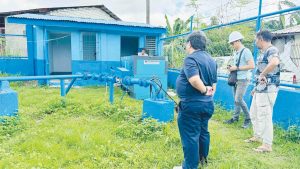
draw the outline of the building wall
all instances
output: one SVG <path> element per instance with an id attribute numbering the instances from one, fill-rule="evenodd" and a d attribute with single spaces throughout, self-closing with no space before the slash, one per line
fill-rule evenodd
<path id="1" fill-rule="evenodd" d="M 295 39 L 294 37 L 295 41 L 295 43 L 298 43 L 299 45 L 300 41 L 300 34 L 298 33 L 294 35 Z"/>
<path id="2" fill-rule="evenodd" d="M 23 57 L 28 55 L 27 52 L 27 39 L 26 37 L 18 36 L 6 36 L 5 38 L 6 44 L 5 46 L 6 52 L 8 55 L 17 56 L 23 56 Z M 22 35 L 26 35 L 26 25 L 20 24 L 12 24 L 7 22 L 7 18 L 5 18 L 5 34 L 11 34 Z"/>
<path id="3" fill-rule="evenodd" d="M 84 8 L 79 8 L 65 9 L 61 9 L 49 12 L 48 14 L 56 16 L 66 16 L 70 17 L 85 18 L 96 19 L 111 20 L 115 20 L 105 12 L 99 8 L 93 7 L 82 7 Z"/>

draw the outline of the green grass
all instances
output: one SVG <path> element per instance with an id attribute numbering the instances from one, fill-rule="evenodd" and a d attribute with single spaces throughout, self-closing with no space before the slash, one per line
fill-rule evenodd
<path id="1" fill-rule="evenodd" d="M 122 92 L 117 90 L 115 96 L 115 105 L 110 105 L 108 101 L 108 94 L 104 88 L 90 88 L 72 89 L 65 100 L 60 99 L 59 89 L 44 87 L 40 88 L 24 84 L 15 84 L 13 88 L 17 90 L 19 95 L 19 116 L 15 118 L 8 118 L 0 126 L 0 168 L 110 168 L 141 169 L 158 168 L 167 169 L 180 164 L 183 157 L 176 121 L 166 124 L 160 124 L 153 120 L 141 121 L 140 114 L 142 107 L 142 102 L 126 97 L 121 101 Z M 300 168 L 300 145 L 296 142 L 289 141 L 282 130 L 278 130 L 275 134 L 274 152 L 267 154 L 257 154 L 251 150 L 259 144 L 247 144 L 242 141 L 251 135 L 251 129 L 245 130 L 240 129 L 241 122 L 231 126 L 222 124 L 223 119 L 230 117 L 229 113 L 217 108 L 214 116 L 210 123 L 211 139 L 211 148 L 209 158 L 209 164 L 206 168 L 214 169 L 219 168 L 273 168 Z"/>

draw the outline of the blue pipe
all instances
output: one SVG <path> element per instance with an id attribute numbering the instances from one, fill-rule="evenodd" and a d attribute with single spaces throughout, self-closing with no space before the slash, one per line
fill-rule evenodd
<path id="1" fill-rule="evenodd" d="M 63 98 L 66 94 L 65 90 L 65 86 L 64 79 L 60 79 L 60 88 L 61 86 L 60 91 L 61 91 L 61 95 Z"/>
<path id="2" fill-rule="evenodd" d="M 256 23 L 256 31 L 257 33 L 260 29 L 261 25 L 261 16 L 262 4 L 262 0 L 259 1 L 259 6 L 258 15 Z M 256 63 L 258 53 L 258 49 L 255 42 L 254 43 L 254 62 Z"/>
<path id="3" fill-rule="evenodd" d="M 278 85 L 285 87 L 289 87 L 296 88 L 300 89 L 300 85 L 295 84 L 291 84 L 281 83 Z M 228 78 L 228 75 L 224 74 L 222 75 L 218 75 L 218 78 Z"/>
<path id="4" fill-rule="evenodd" d="M 78 78 L 82 78 L 86 75 L 79 74 L 77 75 L 59 75 L 43 76 L 30 76 L 16 77 L 18 76 L 14 77 L 2 77 L 1 76 L 0 81 L 23 81 L 38 80 L 55 79 L 69 79 Z M 90 76 L 92 75 L 88 75 L 86 76 Z"/>
<path id="5" fill-rule="evenodd" d="M 258 19 L 258 18 L 262 19 L 262 18 L 270 16 L 284 13 L 293 11 L 300 10 L 300 6 L 296 6 L 298 7 L 295 7 L 278 11 L 273 12 L 261 15 L 260 13 L 260 15 L 248 18 L 237 21 L 232 22 L 209 27 L 202 29 L 202 31 L 206 31 L 210 30 L 227 26 L 235 24 L 242 23 Z M 192 31 L 191 29 L 191 31 L 186 33 L 177 35 L 164 38 L 159 39 L 162 40 L 167 40 L 177 38 L 183 36 L 185 36 L 191 33 Z M 261 12 L 261 6 L 262 0 L 260 0 L 260 5 L 259 9 Z"/>
<path id="6" fill-rule="evenodd" d="M 109 85 L 110 91 L 110 98 L 109 99 L 111 104 L 113 104 L 114 96 L 113 98 L 114 92 L 114 83 L 112 80 L 109 84 L 111 85 Z"/>
<path id="7" fill-rule="evenodd" d="M 250 21 L 255 20 L 259 17 L 262 18 L 270 16 L 284 13 L 293 11 L 300 10 L 300 6 L 296 6 L 298 7 L 295 7 L 287 9 L 282 10 L 269 13 L 258 16 L 248 18 L 237 21 L 232 22 L 224 24 L 214 26 L 202 29 L 202 31 L 206 31 L 222 27 L 235 24 L 246 22 Z"/>
<path id="8" fill-rule="evenodd" d="M 0 37 L 11 36 L 15 36 L 26 37 L 26 35 L 16 34 L 0 34 Z"/>
<path id="9" fill-rule="evenodd" d="M 152 94 L 152 99 L 154 100 L 158 99 L 159 100 L 164 99 L 164 95 L 161 90 L 159 86 L 154 81 L 143 79 L 127 77 L 124 77 L 122 81 L 123 84 L 127 86 L 136 85 L 138 85 L 144 87 L 148 87 L 149 85 L 153 86 L 154 90 L 156 93 L 156 94 L 154 97 Z"/>
<path id="10" fill-rule="evenodd" d="M 70 90 L 74 83 L 77 79 L 78 78 L 73 78 L 71 82 L 69 84 L 66 89 L 66 94 L 68 94 L 69 90 Z"/>
<path id="11" fill-rule="evenodd" d="M 44 71 L 46 76 L 50 75 L 49 74 L 49 62 L 48 47 L 48 41 L 47 43 L 48 37 L 48 33 L 46 28 L 44 28 L 43 39 L 44 40 L 43 45 L 44 59 L 45 59 L 44 61 L 45 65 L 44 69 L 45 69 Z M 48 78 L 46 81 L 47 86 L 49 83 Z"/>

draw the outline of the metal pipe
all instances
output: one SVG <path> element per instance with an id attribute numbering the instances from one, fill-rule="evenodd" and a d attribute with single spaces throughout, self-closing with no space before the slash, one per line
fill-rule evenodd
<path id="1" fill-rule="evenodd" d="M 114 92 L 114 82 L 112 81 L 111 80 L 109 84 L 110 92 L 110 98 L 109 99 L 111 104 L 113 104 L 114 96 L 113 98 Z"/>
<path id="2" fill-rule="evenodd" d="M 300 89 L 300 85 L 292 84 L 280 83 L 280 86 L 286 87 L 290 87 Z"/>
<path id="3" fill-rule="evenodd" d="M 1 76 L 0 81 L 25 81 L 38 80 L 55 79 L 66 79 L 79 78 L 83 78 L 85 75 L 79 74 L 77 75 L 59 75 L 43 76 L 30 76 L 16 77 L 18 76 L 14 77 L 2 77 Z M 89 76 L 91 75 L 86 75 L 88 76 Z"/>
<path id="4" fill-rule="evenodd" d="M 28 35 L 16 34 L 0 34 L 0 37 L 11 36 L 17 36 L 26 37 Z"/>
<path id="5" fill-rule="evenodd" d="M 73 78 L 71 82 L 69 84 L 66 89 L 66 94 L 68 94 L 69 90 L 70 90 L 74 83 L 77 79 L 78 78 Z"/>
<path id="6" fill-rule="evenodd" d="M 269 13 L 258 16 L 248 18 L 237 21 L 232 22 L 224 24 L 214 26 L 202 29 L 202 31 L 206 31 L 222 27 L 235 24 L 240 23 L 246 22 L 250 21 L 255 20 L 259 17 L 262 18 L 270 16 L 284 13 L 293 11 L 300 10 L 300 6 L 296 6 L 298 7 L 295 7 L 287 9 L 282 10 Z"/>
<path id="7" fill-rule="evenodd" d="M 61 86 L 60 91 L 61 91 L 61 95 L 63 98 L 66 94 L 65 90 L 65 86 L 64 79 L 60 79 L 60 88 Z"/>
<path id="8" fill-rule="evenodd" d="M 292 84 L 280 83 L 279 86 L 288 87 L 296 88 L 300 89 L 300 85 L 294 84 Z M 222 75 L 218 75 L 218 78 L 228 78 L 228 75 L 224 74 Z M 252 82 L 254 82 L 253 80 Z"/>
<path id="9" fill-rule="evenodd" d="M 256 31 L 257 33 L 260 29 L 261 25 L 261 16 L 262 4 L 262 0 L 260 0 L 259 3 L 258 15 L 256 23 Z M 256 62 L 258 53 L 258 49 L 255 42 L 254 43 L 254 60 L 256 64 Z"/>

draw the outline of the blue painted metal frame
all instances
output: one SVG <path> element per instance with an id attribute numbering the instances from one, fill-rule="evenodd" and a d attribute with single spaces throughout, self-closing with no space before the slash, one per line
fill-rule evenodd
<path id="1" fill-rule="evenodd" d="M 257 20 L 256 25 L 256 31 L 257 33 L 260 29 L 261 25 L 261 16 L 262 4 L 262 0 L 260 0 L 259 3 L 259 7 Z M 256 64 L 256 62 L 258 53 L 258 49 L 255 42 L 254 43 L 254 60 Z M 254 77 L 254 74 L 253 75 Z"/>
<path id="2" fill-rule="evenodd" d="M 25 35 L 23 34 L 0 34 L 0 37 L 11 36 L 15 36 L 26 37 L 26 33 Z"/>
<path id="3" fill-rule="evenodd" d="M 285 128 L 287 128 L 291 125 L 295 125 L 300 126 L 300 109 L 298 105 L 300 105 L 300 85 L 288 84 L 282 83 L 277 97 L 275 107 L 274 105 L 273 120 L 278 124 L 279 124 Z M 214 99 L 221 104 L 224 108 L 228 110 L 232 110 L 234 106 L 233 103 L 234 103 L 231 86 L 227 85 L 227 81 L 228 75 L 223 74 L 218 76 L 217 90 Z M 180 72 L 178 69 L 172 69 L 168 71 L 168 80 L 169 86 L 175 87 L 176 83 L 176 79 Z M 244 98 L 248 106 L 250 106 L 252 98 L 251 94 L 251 90 L 252 90 L 254 86 L 252 82 L 249 86 L 244 96 Z M 283 88 L 287 86 L 289 88 Z"/>
<path id="4" fill-rule="evenodd" d="M 66 95 L 69 91 L 72 86 L 77 78 L 82 78 L 87 77 L 85 76 L 91 77 L 91 75 L 87 75 L 80 74 L 76 75 L 65 75 L 47 76 L 33 76 L 9 77 L 4 77 L 0 78 L 0 81 L 23 81 L 40 80 L 58 79 L 60 80 L 60 86 L 61 96 L 63 97 L 67 96 Z M 64 80 L 66 79 L 72 79 L 71 83 L 65 89 L 65 85 Z"/>

